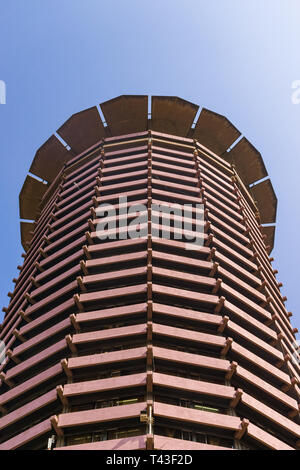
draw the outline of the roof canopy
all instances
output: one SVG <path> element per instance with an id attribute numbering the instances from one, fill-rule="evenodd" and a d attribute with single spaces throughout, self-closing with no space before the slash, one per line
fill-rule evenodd
<path id="1" fill-rule="evenodd" d="M 57 133 L 65 143 L 65 145 L 53 134 L 37 151 L 29 170 L 32 175 L 27 176 L 20 194 L 20 219 L 36 220 L 38 214 L 40 201 L 49 186 L 55 179 L 64 166 L 69 161 L 78 155 L 86 153 L 88 149 L 98 144 L 105 138 L 141 132 L 149 129 L 159 132 L 197 140 L 202 145 L 212 152 L 235 166 L 237 172 L 256 203 L 260 213 L 261 223 L 275 223 L 276 217 L 277 199 L 270 180 L 258 182 L 268 175 L 261 154 L 244 136 L 235 144 L 241 135 L 240 131 L 224 116 L 203 107 L 196 122 L 195 121 L 199 106 L 178 97 L 170 96 L 153 96 L 149 98 L 145 95 L 122 95 L 99 104 L 106 122 L 102 121 L 98 108 L 95 106 L 74 114 L 63 124 L 58 128 Z M 28 236 L 30 232 L 23 222 L 22 229 L 22 241 L 28 242 Z M 149 102 L 151 98 L 151 115 L 148 116 Z M 272 232 L 268 227 L 267 234 L 269 238 Z M 43 180 L 34 179 L 34 175 Z"/>

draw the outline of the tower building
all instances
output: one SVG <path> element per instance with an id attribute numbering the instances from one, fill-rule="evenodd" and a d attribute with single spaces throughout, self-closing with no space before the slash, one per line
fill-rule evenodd
<path id="1" fill-rule="evenodd" d="M 89 449 L 110 450 L 147 449 L 243 449 L 288 450 L 300 448 L 299 392 L 300 368 L 295 339 L 296 329 L 292 327 L 270 255 L 274 241 L 277 199 L 260 153 L 226 117 L 198 106 L 177 97 L 152 96 L 149 108 L 147 96 L 121 96 L 71 116 L 36 152 L 20 194 L 21 237 L 24 261 L 15 285 L 0 331 L 0 337 L 6 353 L 0 371 L 0 449 Z"/>

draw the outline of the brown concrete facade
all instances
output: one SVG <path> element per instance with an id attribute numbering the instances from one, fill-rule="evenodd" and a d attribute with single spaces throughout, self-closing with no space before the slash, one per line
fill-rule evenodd
<path id="1" fill-rule="evenodd" d="M 204 108 L 194 124 L 198 106 L 176 97 L 152 97 L 151 116 L 148 116 L 148 98 L 144 96 L 121 96 L 100 105 L 106 121 L 102 122 L 97 106 L 74 115 L 57 130 L 67 147 L 54 135 L 37 151 L 20 194 L 21 231 L 24 259 L 1 326 L 0 337 L 6 348 L 6 358 L 0 369 L 0 450 L 29 449 L 47 449 L 51 437 L 54 450 L 111 450 L 150 449 L 179 450 L 229 450 L 240 449 L 291 450 L 300 448 L 299 386 L 300 366 L 295 357 L 295 333 L 269 257 L 274 241 L 277 199 L 260 154 L 225 117 Z M 157 221 L 153 204 L 169 204 L 190 205 L 190 218 L 200 206 L 204 209 L 203 244 L 187 248 L 188 236 L 177 237 L 176 213 Z M 105 202 L 118 211 L 116 237 L 100 241 L 97 227 L 100 220 L 98 209 Z M 134 215 L 124 216 L 121 198 L 127 197 L 128 207 L 143 203 L 145 220 L 139 227 L 146 235 L 140 238 L 128 236 Z M 170 222 L 172 235 L 168 238 L 161 232 Z M 153 236 L 153 229 L 160 230 L 160 237 Z"/>

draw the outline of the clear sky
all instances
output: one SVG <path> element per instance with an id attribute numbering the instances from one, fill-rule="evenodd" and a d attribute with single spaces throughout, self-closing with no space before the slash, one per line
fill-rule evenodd
<path id="1" fill-rule="evenodd" d="M 292 102 L 292 83 L 300 78 L 300 0 L 294 0 L 98 0 L 0 0 L 0 79 L 6 83 L 6 104 L 0 104 L 0 124 L 1 232 L 0 306 L 8 306 L 7 292 L 13 289 L 12 278 L 18 275 L 17 265 L 22 264 L 19 225 L 18 196 L 36 150 L 71 114 L 122 94 L 176 95 L 227 116 L 261 153 L 272 181 L 279 201 L 273 266 L 279 271 L 277 279 L 283 282 L 282 294 L 288 297 L 287 308 L 293 312 L 292 323 L 300 329 L 300 314 L 298 310 L 300 249 L 298 242 L 300 194 L 299 187 L 300 105 Z"/>

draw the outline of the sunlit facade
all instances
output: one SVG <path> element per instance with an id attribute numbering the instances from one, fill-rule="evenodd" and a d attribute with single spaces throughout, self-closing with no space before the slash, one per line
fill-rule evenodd
<path id="1" fill-rule="evenodd" d="M 6 355 L 0 374 L 0 449 L 119 449 L 206 449 L 296 449 L 300 447 L 299 404 L 300 367 L 295 347 L 295 334 L 270 259 L 274 241 L 277 199 L 260 154 L 227 118 L 218 114 L 175 97 L 152 97 L 149 109 L 147 96 L 122 96 L 74 115 L 37 151 L 20 194 L 21 239 L 25 251 L 24 260 L 3 320 L 0 338 L 5 343 Z M 193 244 L 187 233 L 177 228 L 178 214 L 172 212 L 157 220 L 156 205 L 163 207 L 189 207 L 192 233 L 199 231 L 201 242 Z M 107 203 L 112 210 L 110 230 L 106 238 L 99 236 L 100 208 Z M 137 203 L 144 217 L 143 236 L 131 236 Z M 203 221 L 195 222 L 196 210 L 202 211 Z M 171 226 L 168 237 L 162 229 Z"/>

